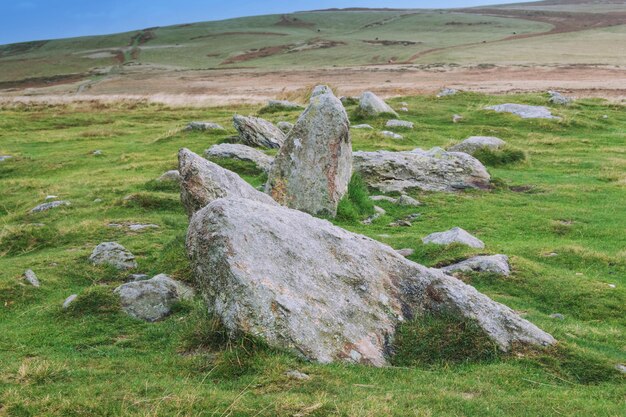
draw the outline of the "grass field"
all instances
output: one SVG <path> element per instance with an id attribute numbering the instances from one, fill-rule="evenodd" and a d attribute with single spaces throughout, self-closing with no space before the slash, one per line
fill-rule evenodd
<path id="1" fill-rule="evenodd" d="M 0 166 L 0 416 L 404 416 L 475 415 L 498 416 L 623 416 L 626 384 L 614 365 L 626 362 L 626 215 L 626 110 L 601 100 L 581 100 L 566 108 L 553 108 L 562 121 L 525 120 L 482 110 L 483 106 L 507 102 L 546 104 L 544 95 L 488 96 L 466 93 L 442 99 L 424 96 L 396 98 L 390 103 L 408 102 L 411 111 L 402 117 L 416 124 L 400 143 L 371 132 L 353 131 L 354 150 L 431 148 L 451 144 L 472 135 L 498 136 L 528 155 L 526 162 L 489 168 L 496 186 L 493 190 L 455 194 L 412 192 L 424 205 L 416 209 L 380 203 L 388 215 L 367 226 L 355 219 L 334 221 L 339 225 L 399 248 L 415 248 L 412 260 L 434 267 L 476 253 L 504 253 L 511 257 L 513 276 L 468 275 L 462 278 L 496 300 L 508 305 L 560 340 L 555 349 L 476 359 L 468 351 L 466 360 L 445 356 L 434 362 L 411 361 L 449 342 L 422 328 L 418 352 L 405 352 L 403 362 L 386 369 L 339 365 L 321 366 L 242 340 L 225 345 L 199 301 L 179 305 L 172 316 L 154 325 L 137 321 L 122 314 L 110 292 L 127 278 L 124 274 L 90 265 L 87 259 L 94 246 L 103 241 L 118 241 L 137 255 L 140 273 L 165 273 L 192 283 L 184 249 L 187 220 L 176 189 L 153 181 L 163 172 L 176 167 L 176 151 L 183 146 L 199 153 L 235 133 L 229 122 L 233 113 L 256 113 L 260 108 L 177 109 L 139 104 L 7 107 L 0 109 L 0 155 L 14 155 Z M 486 250 L 422 245 L 420 237 L 456 226 L 462 227 L 486 242 Z M 230 128 L 221 134 L 187 133 L 178 130 L 190 120 L 212 120 Z M 72 205 L 33 215 L 27 212 L 52 193 Z M 230 165 L 254 185 L 263 184 L 263 175 L 243 165 Z M 108 223 L 155 223 L 161 228 L 135 233 Z M 410 228 L 388 227 L 389 222 L 416 212 L 423 214 Z M 24 284 L 22 273 L 32 267 L 43 283 L 39 289 Z M 283 375 L 290 368 L 310 374 L 311 380 L 295 381 Z M 274 121 L 297 119 L 297 111 L 263 115 Z M 64 299 L 74 292 L 80 296 L 70 310 L 60 308 Z M 385 120 L 369 118 L 364 121 L 382 129 Z M 461 124 L 450 123 L 454 113 L 465 116 Z M 550 318 L 552 313 L 564 314 L 564 320 Z"/>

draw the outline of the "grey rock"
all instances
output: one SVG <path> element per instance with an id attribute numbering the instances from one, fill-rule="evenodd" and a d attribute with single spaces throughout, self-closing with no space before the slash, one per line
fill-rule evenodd
<path id="1" fill-rule="evenodd" d="M 118 287 L 114 291 L 115 294 L 119 295 L 122 308 L 126 313 L 135 318 L 150 322 L 161 320 L 170 314 L 172 306 L 178 301 L 191 299 L 194 295 L 194 291 L 186 285 L 172 279 L 163 273 L 148 280 L 136 281 L 123 284 Z"/>
<path id="2" fill-rule="evenodd" d="M 525 119 L 531 118 L 550 119 L 560 119 L 557 117 L 552 115 L 550 110 L 544 106 L 537 106 L 514 104 L 509 103 L 505 104 L 491 106 L 484 108 L 487 110 L 492 110 L 498 112 L 504 112 L 513 114 Z"/>
<path id="3" fill-rule="evenodd" d="M 235 196 L 257 200 L 269 204 L 276 204 L 271 197 L 257 190 L 242 179 L 238 175 L 211 162 L 184 148 L 179 151 L 179 168 L 181 175 L 181 200 L 189 216 L 202 208 L 215 199 L 230 196 Z"/>
<path id="4" fill-rule="evenodd" d="M 360 98 L 359 105 L 359 109 L 362 114 L 368 116 L 377 116 L 381 114 L 392 114 L 398 116 L 395 110 L 394 110 L 383 100 L 373 93 L 368 91 L 363 93 Z"/>
<path id="5" fill-rule="evenodd" d="M 373 195 L 375 196 L 370 196 L 370 199 L 374 201 L 386 201 L 392 203 L 397 203 L 398 199 L 391 197 L 383 195 Z"/>
<path id="6" fill-rule="evenodd" d="M 395 221 L 388 224 L 390 225 L 387 226 L 394 227 L 411 227 L 412 225 L 411 221 L 404 219 L 399 219 Z"/>
<path id="7" fill-rule="evenodd" d="M 285 373 L 285 375 L 291 379 L 300 380 L 309 380 L 310 376 L 306 374 L 296 370 L 290 370 Z"/>
<path id="8" fill-rule="evenodd" d="M 447 231 L 434 233 L 431 234 L 422 239 L 423 243 L 427 244 L 431 243 L 441 245 L 449 245 L 455 243 L 461 244 L 475 248 L 484 248 L 485 246 L 483 242 L 459 227 L 455 227 Z"/>
<path id="9" fill-rule="evenodd" d="M 71 205 L 71 203 L 67 201 L 53 201 L 55 202 L 44 203 L 37 206 L 30 210 L 30 213 L 36 213 L 45 211 L 62 206 L 67 206 Z"/>
<path id="10" fill-rule="evenodd" d="M 415 250 L 410 248 L 406 248 L 404 249 L 400 249 L 395 251 L 400 255 L 406 257 L 412 256 L 415 252 Z"/>
<path id="11" fill-rule="evenodd" d="M 104 153 L 100 150 L 96 150 L 91 153 L 95 156 L 100 156 Z"/>
<path id="12" fill-rule="evenodd" d="M 428 151 L 417 149 L 406 152 L 392 152 L 388 151 L 366 152 L 361 151 L 353 153 L 353 164 L 355 172 L 360 173 L 366 183 L 371 187 L 386 193 L 391 192 L 399 192 L 416 188 L 428 191 L 441 191 L 450 192 L 468 188 L 481 189 L 488 188 L 490 183 L 490 177 L 484 166 L 476 158 L 464 153 L 446 152 L 439 148 L 434 148 Z"/>
<path id="13" fill-rule="evenodd" d="M 132 281 L 141 281 L 149 279 L 149 275 L 145 274 L 133 274 L 129 275 L 128 279 Z"/>
<path id="14" fill-rule="evenodd" d="M 266 106 L 267 109 L 278 110 L 288 110 L 301 109 L 304 107 L 299 104 L 295 103 L 285 100 L 269 100 L 267 105 Z"/>
<path id="15" fill-rule="evenodd" d="M 38 278 L 34 272 L 30 269 L 27 269 L 24 274 L 24 278 L 28 283 L 34 287 L 40 287 L 40 282 Z"/>
<path id="16" fill-rule="evenodd" d="M 100 198 L 97 198 L 92 201 L 95 203 L 100 203 L 104 201 Z"/>
<path id="17" fill-rule="evenodd" d="M 403 136 L 399 134 L 389 131 L 381 131 L 380 133 L 384 136 L 389 137 L 393 139 L 397 139 L 398 140 L 403 139 Z"/>
<path id="18" fill-rule="evenodd" d="M 150 229 L 159 228 L 159 225 L 153 224 L 129 224 L 128 227 L 131 231 L 141 231 L 146 229 Z"/>
<path id="19" fill-rule="evenodd" d="M 401 102 L 400 105 L 404 107 L 408 107 L 408 103 L 406 102 Z"/>
<path id="20" fill-rule="evenodd" d="M 51 200 L 57 199 L 59 197 L 55 195 L 47 195 L 45 198 L 46 201 Z"/>
<path id="21" fill-rule="evenodd" d="M 280 148 L 283 144 L 285 140 L 285 134 L 278 128 L 271 123 L 263 119 L 255 117 L 248 117 L 237 115 L 233 116 L 233 125 L 239 133 L 239 137 L 241 142 L 246 145 L 255 147 Z"/>
<path id="22" fill-rule="evenodd" d="M 294 125 L 292 123 L 284 121 L 281 121 L 277 123 L 277 126 L 283 133 L 287 135 L 292 129 Z"/>
<path id="23" fill-rule="evenodd" d="M 567 105 L 571 104 L 572 100 L 572 99 L 569 98 L 556 91 L 549 90 L 548 93 L 550 97 L 549 100 L 550 103 L 558 105 Z"/>
<path id="24" fill-rule="evenodd" d="M 318 85 L 312 90 L 311 97 L 312 98 L 320 95 L 327 94 L 332 94 L 334 95 L 333 91 L 326 85 Z"/>
<path id="25" fill-rule="evenodd" d="M 492 150 L 496 150 L 506 145 L 506 142 L 496 137 L 476 136 L 471 136 L 460 143 L 449 148 L 448 151 L 453 152 L 464 152 L 473 155 L 476 151 L 480 149 L 487 148 Z"/>
<path id="26" fill-rule="evenodd" d="M 452 118 L 453 123 L 457 123 L 463 120 L 463 116 L 456 114 L 454 114 Z"/>
<path id="27" fill-rule="evenodd" d="M 242 144 L 235 144 L 223 143 L 214 145 L 212 147 L 205 151 L 205 157 L 210 160 L 214 158 L 219 158 L 236 159 L 253 163 L 261 170 L 268 172 L 273 162 L 273 157 L 271 157 L 259 150 Z"/>
<path id="28" fill-rule="evenodd" d="M 403 206 L 412 206 L 414 207 L 421 206 L 421 203 L 417 200 L 405 194 L 402 194 L 397 200 L 397 204 Z"/>
<path id="29" fill-rule="evenodd" d="M 12 158 L 13 158 L 13 156 L 7 155 L 0 155 L 0 162 L 3 162 Z"/>
<path id="30" fill-rule="evenodd" d="M 360 124 L 356 125 L 352 125 L 351 128 L 354 129 L 373 129 L 373 127 L 371 125 L 367 124 Z"/>
<path id="31" fill-rule="evenodd" d="M 77 294 L 72 294 L 65 299 L 62 305 L 62 308 L 65 309 L 69 308 L 71 304 L 75 301 L 78 296 Z"/>
<path id="32" fill-rule="evenodd" d="M 403 112 L 407 112 L 409 111 L 408 107 L 402 107 L 398 110 Z"/>
<path id="33" fill-rule="evenodd" d="M 455 89 L 449 88 L 445 88 L 445 87 L 441 89 L 437 95 L 438 98 L 454 95 L 458 93 L 459 91 Z"/>
<path id="34" fill-rule="evenodd" d="M 183 129 L 186 131 L 214 131 L 216 130 L 221 131 L 225 130 L 224 127 L 217 123 L 212 122 L 192 121 Z"/>
<path id="35" fill-rule="evenodd" d="M 501 255 L 480 256 L 473 257 L 464 261 L 441 268 L 445 273 L 451 273 L 459 271 L 462 272 L 487 272 L 505 276 L 510 276 L 510 268 L 508 256 L 499 254 Z"/>
<path id="36" fill-rule="evenodd" d="M 393 120 L 388 120 L 386 124 L 386 127 L 391 128 L 405 128 L 412 129 L 414 128 L 414 124 L 412 122 L 399 120 L 395 119 L 391 119 Z"/>
<path id="37" fill-rule="evenodd" d="M 341 102 L 331 92 L 312 97 L 309 106 L 300 116 L 275 159 L 269 174 L 266 190 L 278 203 L 314 214 L 326 214 L 334 216 L 339 202 L 347 190 L 352 171 L 352 150 L 348 116 Z"/>
<path id="38" fill-rule="evenodd" d="M 180 182 L 181 178 L 180 179 L 180 174 L 178 170 L 169 170 L 160 176 L 157 180 L 157 181 L 162 182 Z"/>
<path id="39" fill-rule="evenodd" d="M 626 365 L 622 364 L 616 364 L 615 367 L 616 370 L 623 374 L 626 374 Z"/>
<path id="40" fill-rule="evenodd" d="M 565 316 L 563 314 L 557 313 L 552 313 L 554 314 L 550 314 L 550 317 L 554 319 L 563 320 L 565 319 Z"/>
<path id="41" fill-rule="evenodd" d="M 500 348 L 506 351 L 514 344 L 550 345 L 556 342 L 551 336 L 517 315 L 513 310 L 490 299 L 464 283 L 437 270 L 424 267 L 408 260 L 388 246 L 361 235 L 354 234 L 300 211 L 260 203 L 252 200 L 227 198 L 216 200 L 192 217 L 187 236 L 187 247 L 193 271 L 202 291 L 210 313 L 217 316 L 231 335 L 245 333 L 264 339 L 269 345 L 288 350 L 310 360 L 323 363 L 338 361 L 385 366 L 392 352 L 388 348 L 398 325 L 406 320 L 417 319 L 426 312 L 451 314 L 461 318 L 472 318 Z"/>
<path id="42" fill-rule="evenodd" d="M 386 212 L 385 210 L 377 206 L 374 206 L 375 213 L 366 219 L 360 222 L 363 223 L 361 224 L 367 225 L 371 224 L 374 221 L 387 213 Z"/>
<path id="43" fill-rule="evenodd" d="M 94 265 L 109 265 L 121 270 L 132 269 L 137 267 L 134 255 L 123 246 L 116 242 L 103 242 L 95 247 L 89 259 Z"/>

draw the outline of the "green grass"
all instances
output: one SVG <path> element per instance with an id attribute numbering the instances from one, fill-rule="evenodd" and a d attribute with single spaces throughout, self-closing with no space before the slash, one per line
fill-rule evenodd
<path id="1" fill-rule="evenodd" d="M 9 107 L 0 109 L 0 153 L 15 156 L 0 165 L 0 416 L 134 416 L 179 415 L 282 416 L 533 415 L 622 416 L 626 385 L 613 366 L 625 362 L 626 231 L 626 112 L 623 107 L 598 100 L 581 100 L 566 108 L 552 108 L 563 120 L 528 120 L 481 110 L 484 106 L 508 102 L 547 104 L 541 94 L 496 97 L 465 93 L 441 99 L 423 96 L 395 98 L 391 104 L 407 101 L 411 110 L 401 117 L 416 124 L 399 142 L 368 131 L 352 131 L 354 150 L 430 148 L 449 144 L 473 135 L 497 136 L 529 156 L 525 162 L 488 167 L 498 186 L 492 190 L 451 194 L 412 192 L 424 204 L 416 208 L 377 202 L 388 213 L 367 226 L 359 223 L 369 213 L 358 205 L 366 202 L 364 189 L 353 181 L 347 199 L 355 210 L 333 222 L 398 248 L 414 248 L 412 260 L 434 267 L 480 253 L 510 255 L 513 272 L 509 278 L 471 274 L 462 278 L 499 302 L 503 302 L 557 338 L 560 345 L 547 351 L 520 351 L 510 355 L 496 355 L 469 323 L 429 320 L 407 323 L 398 333 L 396 366 L 383 369 L 336 364 L 325 366 L 304 362 L 285 352 L 272 350 L 256 339 L 229 339 L 197 300 L 177 306 L 173 315 L 160 323 L 142 323 L 123 314 L 111 292 L 128 274 L 90 265 L 87 258 L 94 246 L 103 241 L 118 241 L 136 254 L 140 272 L 152 275 L 164 272 L 193 284 L 184 246 L 187 219 L 175 187 L 154 182 L 162 172 L 176 167 L 176 150 L 184 146 L 198 153 L 236 133 L 232 127 L 220 134 L 178 131 L 189 120 L 210 120 L 229 127 L 232 113 L 255 113 L 259 108 L 174 109 L 153 105 L 88 105 Z M 456 226 L 462 227 L 486 242 L 486 250 L 422 245 L 420 237 Z M 27 212 L 51 193 L 73 204 L 36 215 Z M 257 187 L 264 182 L 264 174 L 232 161 L 229 166 Z M 106 226 L 110 223 L 155 223 L 161 227 L 138 232 Z M 422 215 L 411 227 L 393 228 L 388 223 L 416 212 Z M 25 285 L 20 275 L 32 267 L 43 285 L 38 289 Z M 308 381 L 290 380 L 284 373 L 295 368 L 312 376 Z M 295 121 L 298 112 L 266 114 L 267 119 Z M 73 292 L 80 296 L 70 310 L 61 309 L 62 301 Z M 380 131 L 386 119 L 365 119 Z M 463 122 L 452 124 L 451 114 L 463 114 Z M 552 313 L 563 313 L 565 320 L 550 319 Z"/>

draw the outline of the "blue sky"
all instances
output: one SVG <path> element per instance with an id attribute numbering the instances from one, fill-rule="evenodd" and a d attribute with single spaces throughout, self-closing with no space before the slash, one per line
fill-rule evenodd
<path id="1" fill-rule="evenodd" d="M 36 40 L 114 33 L 156 26 L 212 20 L 217 20 L 234 17 L 287 12 L 335 7 L 356 7 L 442 8 L 449 7 L 461 7 L 501 3 L 513 3 L 521 0 L 378 0 L 305 0 L 301 1 L 243 0 L 59 0 L 0 0 L 0 44 Z"/>

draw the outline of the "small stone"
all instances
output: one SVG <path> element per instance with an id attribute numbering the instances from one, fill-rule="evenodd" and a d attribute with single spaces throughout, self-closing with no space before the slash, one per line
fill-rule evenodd
<path id="1" fill-rule="evenodd" d="M 373 129 L 373 127 L 371 125 L 367 124 L 357 124 L 359 125 L 354 125 L 350 127 L 353 129 Z"/>
<path id="2" fill-rule="evenodd" d="M 384 136 L 389 137 L 393 139 L 403 139 L 403 136 L 390 131 L 381 131 L 381 134 Z"/>
<path id="3" fill-rule="evenodd" d="M 193 121 L 186 126 L 184 130 L 187 131 L 204 131 L 219 130 L 221 131 L 226 129 L 219 124 L 211 122 L 207 122 Z"/>
<path id="4" fill-rule="evenodd" d="M 457 123 L 463 120 L 463 116 L 456 114 L 454 114 L 452 118 L 453 123 Z"/>
<path id="5" fill-rule="evenodd" d="M 91 153 L 95 156 L 100 156 L 104 153 L 100 150 L 96 150 Z"/>
<path id="6" fill-rule="evenodd" d="M 75 301 L 78 296 L 77 294 L 73 294 L 71 295 L 65 299 L 62 305 L 62 309 L 66 309 Z"/>
<path id="7" fill-rule="evenodd" d="M 8 155 L 0 155 L 0 162 L 3 162 L 9 159 L 14 158 L 12 156 Z"/>
<path id="8" fill-rule="evenodd" d="M 408 107 L 408 103 L 406 102 L 402 102 L 401 101 L 400 106 Z"/>
<path id="9" fill-rule="evenodd" d="M 487 148 L 492 150 L 496 150 L 506 145 L 506 142 L 496 137 L 477 136 L 473 136 L 464 140 L 460 143 L 449 148 L 448 151 L 451 152 L 464 152 L 473 155 L 477 151 L 481 149 Z"/>
<path id="10" fill-rule="evenodd" d="M 445 87 L 441 89 L 437 95 L 438 98 L 454 95 L 458 93 L 459 91 L 455 89 Z"/>
<path id="11" fill-rule="evenodd" d="M 214 145 L 205 151 L 205 157 L 210 160 L 223 158 L 228 159 L 235 159 L 252 163 L 259 169 L 268 173 L 273 162 L 274 158 L 266 154 L 260 150 L 252 147 L 240 144 L 235 144 L 223 143 Z"/>
<path id="12" fill-rule="evenodd" d="M 607 285 L 611 288 L 616 288 L 616 285 L 614 284 L 609 284 Z"/>
<path id="13" fill-rule="evenodd" d="M 414 207 L 421 206 L 421 203 L 417 200 L 409 196 L 409 195 L 404 194 L 397 200 L 397 204 L 403 206 L 412 206 Z"/>
<path id="14" fill-rule="evenodd" d="M 287 134 L 291 131 L 294 125 L 292 123 L 284 121 L 281 121 L 277 123 L 277 126 L 283 133 Z"/>
<path id="15" fill-rule="evenodd" d="M 89 259 L 94 265 L 110 265 L 120 270 L 137 268 L 137 264 L 134 255 L 120 244 L 116 242 L 103 242 L 95 247 Z"/>
<path id="16" fill-rule="evenodd" d="M 389 226 L 394 227 L 411 227 L 412 225 L 413 224 L 409 221 L 405 220 L 397 220 L 397 221 L 390 223 Z"/>
<path id="17" fill-rule="evenodd" d="M 543 106 L 536 106 L 507 103 L 499 105 L 485 107 L 486 110 L 492 110 L 498 112 L 504 112 L 513 114 L 518 116 L 524 119 L 536 118 L 545 119 L 560 119 L 557 117 L 552 115 L 551 111 L 547 107 Z"/>
<path id="18" fill-rule="evenodd" d="M 375 209 L 376 214 L 383 215 L 387 214 L 386 213 L 386 211 L 382 208 L 378 206 L 374 206 L 374 211 Z"/>
<path id="19" fill-rule="evenodd" d="M 45 211 L 62 206 L 67 206 L 71 205 L 71 203 L 67 201 L 53 201 L 55 202 L 44 203 L 37 206 L 30 210 L 30 213 L 36 213 Z"/>
<path id="20" fill-rule="evenodd" d="M 128 279 L 132 281 L 141 281 L 149 279 L 149 275 L 145 274 L 132 274 L 128 276 Z"/>
<path id="21" fill-rule="evenodd" d="M 388 120 L 386 124 L 386 127 L 391 128 L 405 128 L 412 129 L 414 128 L 414 124 L 412 122 L 399 120 L 395 119 L 391 119 L 393 120 Z"/>
<path id="22" fill-rule="evenodd" d="M 169 170 L 160 176 L 157 180 L 157 181 L 162 182 L 180 182 L 180 174 L 178 170 Z"/>
<path id="23" fill-rule="evenodd" d="M 363 114 L 367 116 L 376 116 L 387 113 L 397 116 L 397 113 L 384 101 L 373 93 L 368 91 L 369 92 L 364 92 L 360 98 L 359 107 L 359 111 Z"/>
<path id="24" fill-rule="evenodd" d="M 491 256 L 478 256 L 470 258 L 464 261 L 441 268 L 442 271 L 446 273 L 451 273 L 459 271 L 464 272 L 487 272 L 505 276 L 510 276 L 510 267 L 507 255 L 493 255 Z"/>
<path id="25" fill-rule="evenodd" d="M 100 198 L 97 198 L 92 202 L 96 203 L 100 203 L 104 201 Z"/>
<path id="26" fill-rule="evenodd" d="M 457 243 L 472 247 L 481 249 L 485 247 L 484 243 L 470 234 L 466 231 L 458 227 L 456 227 L 447 231 L 434 233 L 431 234 L 422 239 L 423 243 L 427 244 L 431 243 L 441 245 L 449 245 L 453 243 Z"/>
<path id="27" fill-rule="evenodd" d="M 296 370 L 290 370 L 285 373 L 285 375 L 291 379 L 302 380 L 309 380 L 310 376 L 306 374 Z"/>
<path id="28" fill-rule="evenodd" d="M 572 101 L 571 99 L 567 97 L 556 91 L 548 91 L 549 96 L 550 94 L 549 102 L 553 104 L 562 105 L 569 105 Z"/>
<path id="29" fill-rule="evenodd" d="M 602 118 L 604 119 L 608 119 L 608 115 L 603 115 Z"/>
<path id="30" fill-rule="evenodd" d="M 37 277 L 35 273 L 30 269 L 29 269 L 25 271 L 24 275 L 24 279 L 30 284 L 35 287 L 40 287 L 40 282 Z"/>
<path id="31" fill-rule="evenodd" d="M 565 319 L 565 316 L 563 314 L 557 313 L 552 313 L 554 314 L 550 314 L 550 317 L 554 319 L 563 320 Z"/>
<path id="32" fill-rule="evenodd" d="M 57 199 L 55 198 L 59 198 L 55 195 L 48 195 L 45 197 L 45 201 Z"/>
<path id="33" fill-rule="evenodd" d="M 403 112 L 407 112 L 409 111 L 408 107 L 402 107 L 398 110 Z"/>
<path id="34" fill-rule="evenodd" d="M 616 370 L 624 374 L 625 372 L 626 374 L 626 365 L 622 364 L 617 364 L 615 367 Z"/>
<path id="35" fill-rule="evenodd" d="M 396 251 L 399 254 L 405 257 L 407 257 L 412 256 L 415 252 L 415 250 L 410 248 L 403 248 L 405 249 L 400 249 Z"/>
<path id="36" fill-rule="evenodd" d="M 159 228 L 159 226 L 155 224 L 131 224 L 127 227 L 132 231 L 139 231 L 152 228 Z"/>
<path id="37" fill-rule="evenodd" d="M 302 105 L 285 100 L 269 100 L 267 105 L 266 105 L 265 109 L 272 110 L 289 110 L 302 109 Z"/>
<path id="38" fill-rule="evenodd" d="M 582 276 L 585 274 L 578 272 L 574 274 L 577 276 Z"/>

